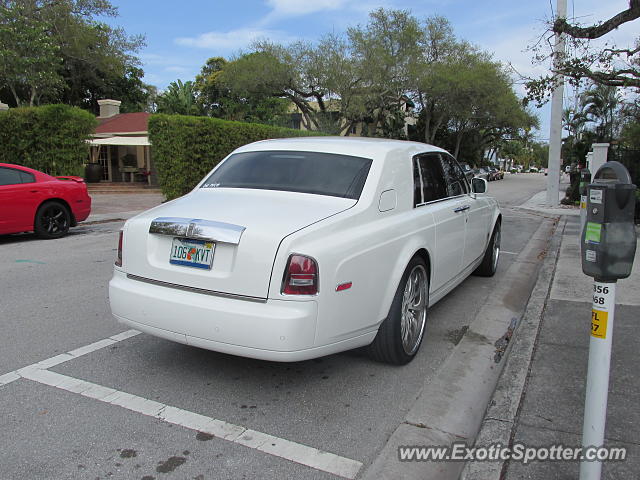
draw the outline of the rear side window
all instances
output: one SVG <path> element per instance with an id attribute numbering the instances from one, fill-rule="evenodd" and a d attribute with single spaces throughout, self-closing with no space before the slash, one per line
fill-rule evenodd
<path id="1" fill-rule="evenodd" d="M 452 156 L 445 154 L 441 154 L 440 157 L 441 157 L 444 175 L 447 183 L 447 195 L 452 197 L 469 193 L 469 189 L 466 178 L 461 168 L 457 162 Z"/>
<path id="2" fill-rule="evenodd" d="M 31 183 L 35 182 L 35 176 L 32 174 L 28 172 L 23 171 L 19 171 L 19 174 L 22 181 L 22 183 Z"/>
<path id="3" fill-rule="evenodd" d="M 414 206 L 418 206 L 425 203 L 445 198 L 447 197 L 446 183 L 443 174 L 440 161 L 438 154 L 425 154 L 414 157 Z"/>
<path id="4" fill-rule="evenodd" d="M 0 167 L 0 186 L 5 185 L 12 185 L 26 183 L 31 183 L 35 182 L 35 176 L 31 173 L 22 171 L 17 169 L 4 167 Z"/>
<path id="5" fill-rule="evenodd" d="M 235 153 L 223 163 L 204 183 L 201 188 L 243 188 L 287 191 L 359 199 L 367 177 L 372 161 L 366 158 L 318 152 L 276 151 Z"/>

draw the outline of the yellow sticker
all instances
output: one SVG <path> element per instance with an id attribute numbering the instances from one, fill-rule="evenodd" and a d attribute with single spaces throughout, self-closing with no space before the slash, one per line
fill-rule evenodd
<path id="1" fill-rule="evenodd" d="M 608 312 L 592 309 L 591 336 L 602 339 L 606 339 L 607 329 Z"/>

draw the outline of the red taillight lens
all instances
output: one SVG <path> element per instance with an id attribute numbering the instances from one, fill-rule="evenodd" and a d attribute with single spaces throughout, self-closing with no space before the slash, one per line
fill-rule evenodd
<path id="1" fill-rule="evenodd" d="M 301 255 L 291 255 L 286 268 L 282 288 L 282 293 L 289 295 L 314 295 L 318 293 L 318 267 L 316 261 L 312 258 Z"/>
<path id="2" fill-rule="evenodd" d="M 122 265 L 122 258 L 123 238 L 123 233 L 121 230 L 119 233 L 117 256 L 115 263 L 115 265 L 121 267 Z"/>

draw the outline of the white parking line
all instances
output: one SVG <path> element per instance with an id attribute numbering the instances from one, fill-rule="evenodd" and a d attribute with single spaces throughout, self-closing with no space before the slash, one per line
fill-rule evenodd
<path id="1" fill-rule="evenodd" d="M 124 332 L 16 370 L 0 375 L 0 387 L 23 378 L 126 409 L 173 424 L 197 431 L 207 433 L 228 441 L 344 478 L 353 479 L 363 466 L 361 462 L 244 427 L 209 417 L 83 380 L 49 371 L 49 368 L 88 354 L 140 334 L 138 330 L 129 330 Z"/>
<path id="2" fill-rule="evenodd" d="M 141 332 L 131 329 L 93 343 L 62 354 L 57 355 L 28 366 L 0 375 L 0 387 L 22 378 L 21 372 L 29 370 L 44 370 L 60 364 L 96 351 L 114 344 L 140 334 Z"/>
<path id="3" fill-rule="evenodd" d="M 325 472 L 353 480 L 363 465 L 357 461 L 294 442 L 196 413 L 184 410 L 131 394 L 32 366 L 19 370 L 19 375 L 24 378 L 106 403 L 119 406 L 132 411 L 193 430 L 210 434 L 216 437 L 298 463 Z"/>

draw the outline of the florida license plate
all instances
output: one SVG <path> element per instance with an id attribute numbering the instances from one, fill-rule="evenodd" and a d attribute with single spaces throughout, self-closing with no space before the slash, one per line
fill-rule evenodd
<path id="1" fill-rule="evenodd" d="M 169 261 L 171 264 L 206 269 L 211 269 L 215 246 L 214 242 L 207 242 L 199 240 L 180 238 L 174 238 L 172 244 Z"/>

